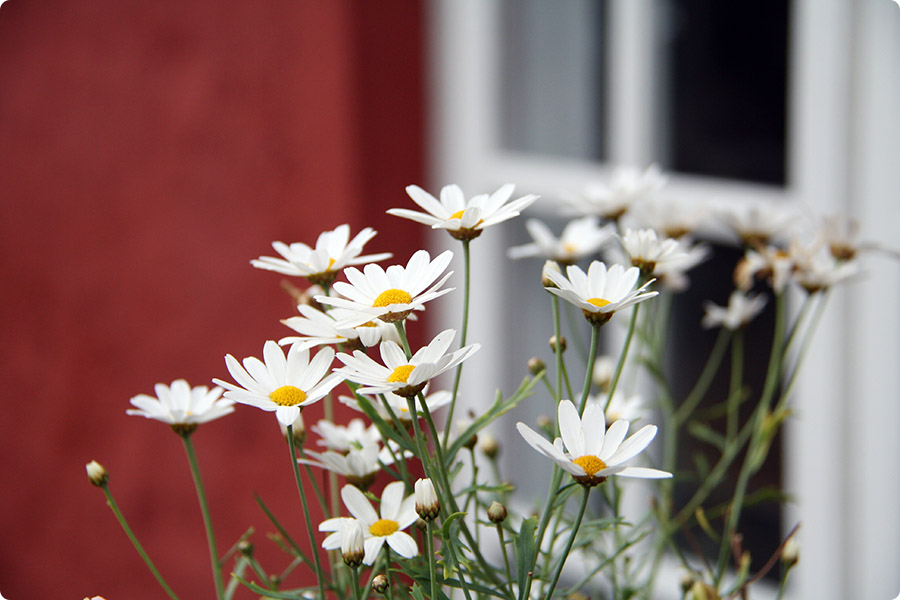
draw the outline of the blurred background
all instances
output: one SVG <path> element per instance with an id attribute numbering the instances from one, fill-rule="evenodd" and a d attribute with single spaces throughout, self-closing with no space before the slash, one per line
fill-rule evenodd
<path id="1" fill-rule="evenodd" d="M 473 195 L 509 182 L 546 198 L 536 212 L 556 216 L 555 198 L 608 175 L 613 165 L 659 163 L 671 176 L 670 193 L 693 201 L 775 203 L 809 213 L 847 212 L 860 219 L 864 238 L 900 247 L 900 7 L 890 0 L 772 0 L 740 6 L 708 0 L 440 0 L 208 2 L 96 2 L 9 0 L 0 7 L 0 173 L 3 325 L 0 442 L 4 463 L 0 496 L 0 592 L 11 600 L 70 597 L 159 598 L 160 591 L 84 473 L 83 464 L 95 458 L 108 468 L 115 497 L 161 571 L 183 598 L 211 598 L 207 549 L 183 450 L 167 426 L 124 416 L 130 397 L 182 376 L 197 386 L 226 375 L 222 357 L 258 355 L 265 340 L 285 335 L 278 320 L 294 313 L 276 274 L 250 268 L 250 259 L 271 254 L 272 240 L 313 242 L 320 232 L 344 223 L 380 231 L 366 250 L 392 252 L 399 263 L 424 244 L 439 249 L 447 240 L 383 214 L 387 208 L 410 204 L 402 188 L 415 182 L 432 191 L 453 181 Z M 869 275 L 835 297 L 823 320 L 796 402 L 799 418 L 789 426 L 778 458 L 778 481 L 798 502 L 763 525 L 785 532 L 800 520 L 803 551 L 792 598 L 891 598 L 900 590 L 899 436 L 900 410 L 900 271 L 896 262 L 876 254 L 865 265 Z M 282 560 L 263 535 L 270 530 L 251 496 L 254 490 L 296 531 L 302 526 L 273 415 L 238 407 L 237 414 L 201 428 L 194 436 L 221 547 L 226 548 L 252 524 L 263 559 Z M 486 344 L 467 377 L 517 384 L 525 357 L 509 356 L 506 332 L 517 330 L 508 307 L 531 276 L 524 266 L 506 268 L 505 247 L 522 242 L 521 223 L 515 222 L 476 242 L 474 333 Z M 485 391 L 470 388 L 465 395 L 477 406 Z M 457 324 L 450 311 L 431 325 Z M 314 406 L 304 413 L 311 424 L 322 410 Z"/>

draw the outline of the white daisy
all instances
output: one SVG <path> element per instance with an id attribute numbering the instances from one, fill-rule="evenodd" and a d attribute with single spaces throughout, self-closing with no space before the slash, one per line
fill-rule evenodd
<path id="1" fill-rule="evenodd" d="M 596 215 L 607 220 L 617 220 L 629 210 L 634 203 L 663 188 L 667 181 L 658 166 L 652 165 L 644 170 L 633 167 L 622 166 L 615 169 L 609 184 L 597 183 L 588 185 L 581 196 L 565 199 L 571 208 L 578 214 L 587 215 Z"/>
<path id="2" fill-rule="evenodd" d="M 746 294 L 739 290 L 735 290 L 730 294 L 727 307 L 721 307 L 707 300 L 704 305 L 705 314 L 702 320 L 703 327 L 710 328 L 721 326 L 731 330 L 736 330 L 745 326 L 762 311 L 768 299 L 760 294 Z"/>
<path id="3" fill-rule="evenodd" d="M 420 250 L 413 254 L 406 266 L 393 265 L 384 270 L 379 265 L 368 264 L 362 272 L 352 266 L 344 271 L 349 283 L 336 282 L 333 289 L 344 297 L 316 296 L 318 302 L 353 311 L 359 316 L 339 323 L 341 327 L 359 325 L 377 318 L 390 322 L 403 320 L 414 310 L 422 310 L 424 304 L 454 289 L 439 289 L 453 272 L 442 274 L 452 260 L 452 252 L 448 250 L 438 256 L 432 261 L 427 251 Z"/>
<path id="4" fill-rule="evenodd" d="M 595 395 L 588 397 L 588 403 L 596 403 L 600 408 L 606 407 L 604 415 L 607 423 L 612 423 L 619 420 L 624 420 L 632 423 L 641 419 L 646 419 L 649 415 L 649 409 L 645 406 L 643 396 L 636 394 L 628 395 L 619 391 L 615 391 L 608 407 L 606 406 L 609 396 L 605 393 Z"/>
<path id="5" fill-rule="evenodd" d="M 250 261 L 253 266 L 261 269 L 275 271 L 286 275 L 306 277 L 312 283 L 328 285 L 334 280 L 338 272 L 347 266 L 379 261 L 391 257 L 390 253 L 360 256 L 363 246 L 377 233 L 371 228 L 365 228 L 349 241 L 350 225 L 343 224 L 331 231 L 320 233 L 314 249 L 300 241 L 289 245 L 276 241 L 271 245 L 283 258 L 265 257 Z"/>
<path id="6" fill-rule="evenodd" d="M 317 444 L 335 452 L 345 453 L 355 447 L 361 447 L 368 444 L 378 444 L 381 440 L 381 436 L 377 428 L 374 424 L 367 427 L 362 419 L 356 418 L 350 420 L 346 426 L 333 423 L 327 420 L 321 420 L 310 428 L 321 437 Z"/>
<path id="7" fill-rule="evenodd" d="M 363 526 L 365 555 L 363 561 L 364 565 L 373 565 L 379 552 L 385 543 L 399 555 L 405 558 L 411 558 L 417 555 L 418 551 L 415 541 L 411 536 L 403 531 L 415 522 L 418 516 L 415 510 L 415 495 L 403 498 L 404 483 L 396 480 L 385 487 L 381 497 L 380 514 L 372 506 L 361 491 L 352 485 L 343 486 L 341 496 L 346 507 L 351 514 Z M 340 528 L 347 518 L 338 516 L 320 523 L 319 530 L 340 533 Z M 340 536 L 328 536 L 323 544 L 323 548 L 330 549 L 340 547 Z"/>
<path id="8" fill-rule="evenodd" d="M 392 464 L 394 454 L 386 447 L 381 449 L 378 443 L 367 442 L 358 447 L 351 447 L 347 453 L 328 451 L 320 453 L 312 451 L 304 451 L 309 459 L 298 459 L 298 463 L 316 466 L 337 473 L 345 477 L 347 482 L 363 490 L 367 489 L 374 481 L 382 466 Z M 397 455 L 406 455 L 402 451 L 396 450 Z"/>
<path id="9" fill-rule="evenodd" d="M 632 265 L 639 268 L 645 276 L 653 276 L 657 268 L 664 269 L 666 265 L 684 263 L 689 257 L 680 240 L 670 238 L 666 239 L 660 238 L 654 229 L 645 229 L 635 230 L 627 229 L 623 235 L 618 236 L 622 247 Z"/>
<path id="10" fill-rule="evenodd" d="M 128 415 L 135 415 L 164 422 L 180 433 L 190 433 L 198 425 L 234 412 L 234 401 L 221 398 L 223 390 L 217 386 L 209 390 L 206 386 L 191 387 L 185 379 L 175 380 L 170 386 L 160 383 L 154 386 L 156 397 L 143 394 L 131 398 L 130 403 L 137 408 L 125 410 Z"/>
<path id="11" fill-rule="evenodd" d="M 225 357 L 227 368 L 239 386 L 217 379 L 212 380 L 226 389 L 225 396 L 239 403 L 250 405 L 266 411 L 274 411 L 279 422 L 285 425 L 292 425 L 302 408 L 320 400 L 343 380 L 338 374 L 328 374 L 334 357 L 334 349 L 326 347 L 319 351 L 310 362 L 308 350 L 291 347 L 286 358 L 282 350 L 276 342 L 269 340 L 264 347 L 264 362 L 254 357 L 248 357 L 243 360 L 243 366 L 230 354 Z"/>
<path id="12" fill-rule="evenodd" d="M 795 270 L 795 257 L 789 252 L 773 246 L 763 245 L 754 250 L 750 249 L 746 250 L 745 255 L 737 264 L 734 275 L 735 283 L 741 290 L 748 291 L 752 288 L 756 279 L 765 280 L 776 293 L 781 293 L 791 280 Z"/>
<path id="13" fill-rule="evenodd" d="M 644 292 L 652 280 L 635 289 L 640 273 L 638 267 L 632 267 L 626 270 L 622 265 L 616 264 L 609 268 L 601 261 L 593 261 L 589 266 L 587 274 L 575 265 L 567 267 L 566 271 L 568 278 L 551 270 L 545 270 L 545 276 L 558 287 L 546 287 L 548 291 L 581 308 L 585 317 L 594 324 L 601 325 L 607 322 L 612 316 L 617 311 L 658 295 L 656 291 Z"/>
<path id="14" fill-rule="evenodd" d="M 342 327 L 337 324 L 350 320 L 354 320 L 358 313 L 350 310 L 336 307 L 327 312 L 322 311 L 308 305 L 298 305 L 297 308 L 302 316 L 289 317 L 281 322 L 303 336 L 287 336 L 278 341 L 280 345 L 295 344 L 304 349 L 327 344 L 340 344 L 352 347 L 369 347 L 374 346 L 385 340 L 400 341 L 399 334 L 393 325 L 377 319 L 352 327 Z"/>
<path id="15" fill-rule="evenodd" d="M 411 422 L 408 403 L 405 398 L 389 392 L 378 395 L 379 400 L 372 400 L 372 405 L 377 412 L 385 421 L 389 422 L 393 419 L 384 404 L 389 405 L 395 416 L 402 422 L 407 423 Z M 422 389 L 425 397 L 425 404 L 431 414 L 437 410 L 449 404 L 453 395 L 448 391 L 439 391 L 429 394 L 426 387 Z M 357 398 L 348 396 L 340 396 L 338 401 L 358 411 L 363 411 Z M 424 410 L 417 394 L 416 401 L 417 414 L 421 417 Z"/>
<path id="16" fill-rule="evenodd" d="M 362 394 L 377 394 L 389 392 L 405 397 L 415 396 L 422 391 L 429 380 L 453 368 L 470 356 L 480 348 L 479 344 L 468 345 L 448 354 L 447 351 L 455 335 L 455 330 L 449 329 L 440 333 L 427 345 L 421 348 L 408 360 L 400 345 L 390 341 L 382 343 L 379 347 L 383 364 L 378 363 L 361 351 L 354 351 L 352 356 L 341 352 L 336 356 L 346 366 L 335 370 L 347 379 L 364 385 L 357 391 Z"/>
<path id="17" fill-rule="evenodd" d="M 456 185 L 448 185 L 442 188 L 439 200 L 418 186 L 412 185 L 406 188 L 407 193 L 416 204 L 427 212 L 421 212 L 404 209 L 390 209 L 386 213 L 429 225 L 434 229 L 441 228 L 446 229 L 456 239 L 469 240 L 479 236 L 484 228 L 510 219 L 518 215 L 539 197 L 535 195 L 527 195 L 509 203 L 515 187 L 513 184 L 506 184 L 490 195 L 485 194 L 477 195 L 467 201 L 461 188 Z"/>
<path id="18" fill-rule="evenodd" d="M 572 264 L 580 259 L 594 255 L 614 238 L 615 227 L 611 224 L 600 226 L 598 217 L 590 216 L 569 221 L 564 228 L 560 237 L 556 238 L 548 227 L 542 222 L 536 219 L 526 220 L 526 228 L 534 243 L 508 248 L 507 255 L 513 259 L 537 256 L 567 264 Z"/>
<path id="19" fill-rule="evenodd" d="M 723 205 L 715 213 L 719 220 L 732 229 L 746 246 L 757 248 L 769 244 L 783 235 L 796 220 L 796 215 L 783 208 L 776 205 L 760 205 L 740 203 Z"/>
<path id="20" fill-rule="evenodd" d="M 701 226 L 708 216 L 708 210 L 696 202 L 685 199 L 661 198 L 646 198 L 637 203 L 631 213 L 642 227 L 655 229 L 665 237 L 679 239 L 692 234 Z"/>
<path id="21" fill-rule="evenodd" d="M 542 436 L 521 422 L 517 423 L 517 429 L 526 441 L 536 450 L 552 460 L 582 485 L 590 487 L 603 483 L 609 475 L 654 479 L 672 477 L 671 473 L 649 468 L 623 466 L 646 448 L 656 435 L 657 426 L 647 425 L 625 440 L 629 425 L 626 420 L 618 420 L 607 429 L 602 405 L 596 404 L 587 404 L 583 417 L 579 417 L 578 410 L 570 400 L 561 400 L 558 409 L 558 420 L 561 438 L 557 438 L 552 444 Z"/>

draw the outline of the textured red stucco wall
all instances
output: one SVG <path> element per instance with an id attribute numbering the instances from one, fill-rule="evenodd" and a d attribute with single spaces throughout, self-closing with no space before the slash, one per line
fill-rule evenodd
<path id="1" fill-rule="evenodd" d="M 367 249 L 392 252 L 403 262 L 421 242 L 421 231 L 382 214 L 387 207 L 405 205 L 404 185 L 423 182 L 421 8 L 417 2 L 166 0 L 153 1 L 11 0 L 0 6 L 0 256 L 2 319 L 0 353 L 0 593 L 10 600 L 77 598 L 99 594 L 111 600 L 164 597 L 105 506 L 101 491 L 87 484 L 83 464 L 96 458 L 110 470 L 112 490 L 143 544 L 182 599 L 213 598 L 205 538 L 181 442 L 165 425 L 124 415 L 131 395 L 151 392 L 153 383 L 183 377 L 196 385 L 226 375 L 223 354 L 259 355 L 264 341 L 287 332 L 277 320 L 294 313 L 276 274 L 252 269 L 248 260 L 270 252 L 271 240 L 313 242 L 319 232 L 347 221 L 355 232 L 369 224 L 381 231 Z M 252 524 L 260 555 L 278 569 L 288 562 L 264 539 L 269 527 L 251 498 L 256 490 L 304 541 L 302 522 L 287 456 L 273 415 L 240 406 L 235 414 L 201 428 L 194 436 L 222 551 Z M 315 422 L 322 409 L 311 407 L 306 418 Z"/>

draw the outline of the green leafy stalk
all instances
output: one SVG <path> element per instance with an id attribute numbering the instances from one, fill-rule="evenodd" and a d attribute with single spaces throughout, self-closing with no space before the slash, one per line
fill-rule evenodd
<path id="1" fill-rule="evenodd" d="M 590 393 L 594 368 L 599 340 L 599 335 L 600 325 L 594 324 L 592 327 L 589 353 L 587 359 L 586 370 L 579 407 L 579 415 L 583 415 L 584 410 Z M 633 331 L 633 319 L 631 332 Z M 607 400 L 607 408 L 608 406 L 609 400 Z"/>
<path id="2" fill-rule="evenodd" d="M 158 582 L 169 597 L 173 600 L 178 600 L 177 596 L 172 590 L 163 578 L 137 539 L 118 507 L 108 487 L 108 483 L 103 483 L 101 487 L 107 499 L 107 503 L 113 512 L 134 547 Z"/>
<path id="3" fill-rule="evenodd" d="M 620 378 L 628 353 L 635 329 L 637 319 L 638 311 L 640 304 L 635 304 L 633 307 L 630 321 L 617 366 L 610 384 L 606 403 L 604 407 L 604 412 L 606 412 L 612 399 Z"/>
<path id="4" fill-rule="evenodd" d="M 188 459 L 200 506 L 206 533 L 212 568 L 217 599 L 222 600 L 224 596 L 224 584 L 221 572 L 221 564 L 219 560 L 214 530 L 203 484 L 201 478 L 199 468 L 190 433 L 179 434 L 183 442 Z"/>

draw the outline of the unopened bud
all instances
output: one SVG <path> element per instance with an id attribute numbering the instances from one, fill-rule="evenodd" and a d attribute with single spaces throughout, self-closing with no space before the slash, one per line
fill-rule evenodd
<path id="1" fill-rule="evenodd" d="M 548 272 L 554 272 L 559 274 L 563 274 L 559 265 L 556 261 L 546 260 L 542 268 L 541 284 L 546 288 L 554 288 L 559 287 L 547 276 Z"/>
<path id="2" fill-rule="evenodd" d="M 499 442 L 495 436 L 488 432 L 482 432 L 479 438 L 478 446 L 485 455 L 490 459 L 495 459 L 499 454 L 500 450 L 500 446 Z"/>
<path id="3" fill-rule="evenodd" d="M 362 563 L 365 555 L 364 540 L 364 534 L 362 526 L 358 520 L 354 519 L 348 519 L 341 522 L 340 529 L 340 535 L 342 558 L 344 563 L 351 568 L 358 568 Z"/>
<path id="4" fill-rule="evenodd" d="M 694 583 L 694 579 L 691 573 L 685 571 L 680 578 L 680 585 L 683 593 L 685 594 L 693 587 Z"/>
<path id="5" fill-rule="evenodd" d="M 527 362 L 527 368 L 529 372 L 533 375 L 538 375 L 546 370 L 546 364 L 540 358 L 536 357 L 531 357 Z"/>
<path id="6" fill-rule="evenodd" d="M 254 545 L 250 541 L 246 540 L 241 540 L 238 544 L 237 548 L 243 555 L 247 557 L 251 557 L 253 553 L 254 549 Z"/>
<path id="7" fill-rule="evenodd" d="M 785 544 L 780 558 L 783 564 L 788 568 L 790 568 L 797 564 L 799 557 L 800 547 L 795 537 L 791 537 Z"/>
<path id="8" fill-rule="evenodd" d="M 295 446 L 302 446 L 306 438 L 306 430 L 301 412 L 292 424 L 292 433 Z M 287 427 L 279 422 L 279 425 L 283 436 L 287 439 L 288 432 Z"/>
<path id="9" fill-rule="evenodd" d="M 469 450 L 472 450 L 478 442 L 478 436 L 475 432 L 469 437 L 467 438 L 463 444 L 463 446 Z M 466 419 L 458 420 L 456 426 L 458 431 L 462 434 L 469 428 L 472 423 Z"/>
<path id="10" fill-rule="evenodd" d="M 549 345 L 551 349 L 555 354 L 557 346 L 557 336 L 554 335 L 550 337 L 549 341 Z M 567 347 L 567 343 L 565 337 L 560 337 L 559 340 L 560 340 L 559 344 L 561 352 L 565 352 Z"/>
<path id="11" fill-rule="evenodd" d="M 380 594 L 385 594 L 389 586 L 389 582 L 387 578 L 384 574 L 378 574 L 373 578 L 372 582 L 372 586 L 375 591 Z"/>
<path id="12" fill-rule="evenodd" d="M 697 580 L 696 580 L 691 588 L 691 596 L 692 600 L 721 600 L 714 588 Z"/>
<path id="13" fill-rule="evenodd" d="M 507 517 L 507 510 L 504 505 L 496 501 L 494 501 L 489 507 L 487 512 L 488 518 L 493 524 L 499 524 L 505 521 Z"/>
<path id="14" fill-rule="evenodd" d="M 431 479 L 417 479 L 414 486 L 415 496 L 415 509 L 417 514 L 425 521 L 433 521 L 440 514 L 440 503 Z"/>
<path id="15" fill-rule="evenodd" d="M 109 475 L 106 469 L 96 461 L 92 461 L 85 465 L 86 471 L 90 482 L 94 485 L 100 487 L 104 486 L 109 481 Z"/>
<path id="16" fill-rule="evenodd" d="M 545 431 L 552 430 L 553 423 L 549 417 L 545 415 L 539 415 L 536 421 L 537 426 L 541 429 Z"/>

